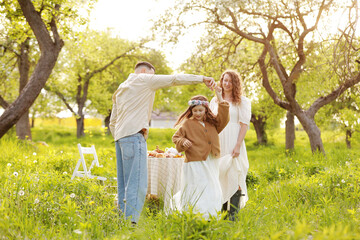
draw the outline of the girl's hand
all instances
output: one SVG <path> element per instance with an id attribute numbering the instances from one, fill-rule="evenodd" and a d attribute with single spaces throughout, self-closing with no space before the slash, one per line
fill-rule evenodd
<path id="1" fill-rule="evenodd" d="M 236 145 L 232 152 L 232 157 L 238 157 L 240 153 L 240 149 L 241 145 L 237 146 L 239 145 Z"/>
<path id="2" fill-rule="evenodd" d="M 190 148 L 192 146 L 192 142 L 186 139 L 183 144 L 184 147 Z"/>

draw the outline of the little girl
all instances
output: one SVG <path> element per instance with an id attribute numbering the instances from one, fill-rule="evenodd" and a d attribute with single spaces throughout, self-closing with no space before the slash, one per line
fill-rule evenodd
<path id="1" fill-rule="evenodd" d="M 209 215 L 215 215 L 221 210 L 222 204 L 222 197 L 221 186 L 219 180 L 219 172 L 218 159 L 220 156 L 219 134 L 225 127 L 229 120 L 229 104 L 222 99 L 221 88 L 217 87 L 216 94 L 219 100 L 217 117 L 211 112 L 207 98 L 199 95 L 191 98 L 188 109 L 179 117 L 175 125 L 180 127 L 173 136 L 172 140 L 176 145 L 176 149 L 180 152 L 185 151 L 185 162 L 183 165 L 182 173 L 181 190 L 175 194 L 173 200 L 170 204 L 170 209 L 176 209 L 181 211 L 187 210 L 190 205 L 195 212 L 200 212 L 205 218 L 209 218 Z"/>

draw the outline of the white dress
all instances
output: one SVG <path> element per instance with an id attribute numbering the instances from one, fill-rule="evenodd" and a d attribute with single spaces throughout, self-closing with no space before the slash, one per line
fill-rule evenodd
<path id="1" fill-rule="evenodd" d="M 181 186 L 180 191 L 175 194 L 171 200 L 169 206 L 169 210 L 165 209 L 166 212 L 176 210 L 183 211 L 187 211 L 190 205 L 195 212 L 201 213 L 204 218 L 208 219 L 210 215 L 217 216 L 218 211 L 221 211 L 222 203 L 222 194 L 219 179 L 219 158 L 214 158 L 210 153 L 206 160 L 207 161 L 197 161 L 187 162 L 183 164 L 182 173 Z"/>
<path id="2" fill-rule="evenodd" d="M 249 126 L 251 117 L 251 103 L 249 99 L 243 96 L 241 98 L 241 104 L 238 106 L 231 103 L 229 111 L 230 117 L 230 121 L 219 135 L 220 141 L 221 157 L 219 160 L 219 177 L 222 189 L 223 197 L 223 203 L 227 202 L 233 196 L 240 186 L 243 194 L 246 195 L 241 197 L 240 204 L 240 208 L 244 207 L 248 199 L 246 183 L 246 176 L 248 171 L 249 165 L 245 143 L 245 141 L 242 142 L 239 156 L 234 159 L 231 155 L 236 144 L 240 128 L 240 122 L 241 122 Z M 213 98 L 210 103 L 210 107 L 214 114 L 217 114 L 217 108 L 216 98 Z"/>

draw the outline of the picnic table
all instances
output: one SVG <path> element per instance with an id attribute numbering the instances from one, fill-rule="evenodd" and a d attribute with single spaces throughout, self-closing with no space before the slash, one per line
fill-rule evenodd
<path id="1" fill-rule="evenodd" d="M 181 179 L 182 171 L 182 166 L 184 162 L 184 158 L 160 158 L 148 157 L 148 182 L 147 197 L 163 198 L 165 209 L 168 205 L 172 196 L 180 190 Z"/>

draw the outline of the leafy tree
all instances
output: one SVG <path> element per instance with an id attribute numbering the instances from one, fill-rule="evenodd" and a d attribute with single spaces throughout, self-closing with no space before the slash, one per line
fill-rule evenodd
<path id="1" fill-rule="evenodd" d="M 236 47 L 245 39 L 256 43 L 263 49 L 257 60 L 262 76 L 262 84 L 269 95 L 277 105 L 288 111 L 289 120 L 293 114 L 298 118 L 309 138 L 312 151 L 324 151 L 320 130 L 316 124 L 314 118 L 319 109 L 334 100 L 346 90 L 360 81 L 360 74 L 356 68 L 345 78 L 336 85 L 325 91 L 322 96 L 312 96 L 312 103 L 308 108 L 304 108 L 297 98 L 298 89 L 297 82 L 304 71 L 305 64 L 308 56 L 314 52 L 314 43 L 321 41 L 316 31 L 319 23 L 326 25 L 328 14 L 332 14 L 341 7 L 351 4 L 350 15 L 355 18 L 357 11 L 356 1 L 341 2 L 332 0 L 300 1 L 242 1 L 216 0 L 200 1 L 190 0 L 185 2 L 178 1 L 175 7 L 166 12 L 156 25 L 158 30 L 169 34 L 168 40 L 176 42 L 179 36 L 189 27 L 202 24 L 206 27 L 208 40 L 214 42 L 226 33 L 231 31 L 237 38 L 228 39 L 229 45 Z M 294 121 L 290 120 L 287 128 L 294 134 Z M 186 15 L 197 13 L 198 18 L 194 20 L 186 19 Z M 277 82 L 272 82 L 270 76 L 273 72 L 277 77 Z M 293 140 L 295 135 L 290 133 L 289 138 Z M 346 49 L 351 49 L 352 45 L 348 44 Z M 175 14 L 176 18 L 172 18 Z"/>
<path id="2" fill-rule="evenodd" d="M 99 32 L 88 30 L 76 34 L 72 43 L 66 46 L 60 60 L 61 64 L 57 67 L 55 76 L 47 88 L 57 94 L 76 118 L 77 126 L 77 136 L 78 138 L 84 135 L 84 119 L 86 110 L 96 109 L 98 113 L 105 116 L 105 123 L 106 127 L 110 118 L 112 103 L 112 96 L 119 84 L 127 78 L 129 74 L 133 72 L 136 62 L 140 60 L 146 60 L 152 62 L 157 69 L 157 73 L 169 73 L 169 69 L 166 66 L 163 55 L 156 51 L 146 49 L 143 45 L 148 40 L 143 40 L 139 43 L 131 42 L 117 37 L 113 37 L 109 31 L 105 32 Z"/>
<path id="3" fill-rule="evenodd" d="M 21 130 L 17 134 L 23 136 L 25 131 L 29 134 L 29 126 L 28 111 L 31 105 L 33 104 L 50 75 L 56 63 L 59 54 L 64 44 L 60 36 L 59 32 L 66 34 L 69 30 L 70 23 L 65 21 L 75 17 L 77 20 L 76 7 L 76 3 L 72 1 L 60 0 L 34 1 L 27 0 L 9 1 L 1 2 L 0 9 L 5 17 L 1 18 L 3 26 L 6 32 L 2 37 L 2 44 L 3 52 L 10 50 L 14 53 L 17 59 L 19 78 L 20 95 L 10 104 L 1 96 L 2 107 L 6 107 L 5 111 L 0 118 L 0 138 L 15 124 L 19 121 L 25 125 L 25 130 Z M 36 53 L 33 63 L 33 71 L 31 67 L 30 55 L 34 50 Z M 57 23 L 61 22 L 59 30 Z"/>
<path id="4" fill-rule="evenodd" d="M 115 37 L 111 37 L 109 32 L 99 32 L 87 30 L 80 33 L 75 34 L 74 39 L 65 48 L 60 60 L 61 64 L 57 70 L 56 80 L 52 81 L 47 88 L 57 94 L 76 118 L 77 130 L 77 138 L 84 136 L 84 121 L 85 115 L 84 110 L 88 102 L 89 87 L 92 82 L 96 80 L 96 76 L 107 70 L 120 59 L 131 57 L 137 48 L 141 47 L 142 43 L 138 44 L 132 43 Z M 76 102 L 76 110 L 71 106 L 71 102 Z"/>

